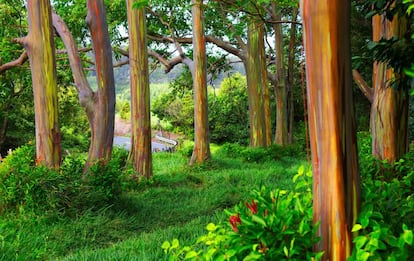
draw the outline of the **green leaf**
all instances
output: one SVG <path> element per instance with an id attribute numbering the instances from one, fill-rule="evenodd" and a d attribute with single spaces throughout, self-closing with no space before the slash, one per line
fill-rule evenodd
<path id="1" fill-rule="evenodd" d="M 357 249 L 361 249 L 365 244 L 368 240 L 369 239 L 365 236 L 358 236 L 354 238 L 353 242 L 354 242 Z"/>
<path id="2" fill-rule="evenodd" d="M 268 226 L 267 225 L 265 221 L 265 220 L 260 217 L 256 215 L 252 215 L 252 220 L 257 223 L 263 226 L 264 227 Z"/>
<path id="3" fill-rule="evenodd" d="M 208 231 L 212 231 L 211 232 L 216 230 L 217 228 L 215 224 L 213 223 L 209 223 L 206 228 Z"/>
<path id="4" fill-rule="evenodd" d="M 185 257 L 185 259 L 189 259 L 197 257 L 198 253 L 197 255 L 197 252 L 193 251 L 191 251 L 187 253 Z"/>
<path id="5" fill-rule="evenodd" d="M 260 253 L 256 252 L 250 252 L 250 254 L 246 256 L 243 260 L 243 261 L 256 260 L 263 258 L 263 257 Z"/>
<path id="6" fill-rule="evenodd" d="M 164 248 L 164 252 L 167 252 L 171 245 L 170 244 L 168 241 L 164 241 L 161 247 L 163 250 Z"/>
<path id="7" fill-rule="evenodd" d="M 365 261 L 369 259 L 370 255 L 369 253 L 364 251 L 365 252 L 359 252 L 357 255 L 357 260 L 360 261 Z"/>
<path id="8" fill-rule="evenodd" d="M 363 228 L 362 225 L 358 224 L 355 224 L 352 228 L 351 232 L 355 232 L 361 230 Z"/>
<path id="9" fill-rule="evenodd" d="M 404 231 L 402 236 L 404 240 L 407 244 L 412 245 L 413 243 L 413 234 L 412 230 L 408 230 L 407 226 L 404 223 L 403 227 L 403 231 Z"/>
<path id="10" fill-rule="evenodd" d="M 283 250 L 286 257 L 289 257 L 289 252 L 286 246 L 284 246 Z"/>
<path id="11" fill-rule="evenodd" d="M 171 249 L 174 249 L 179 247 L 179 240 L 177 239 L 173 239 Z"/>

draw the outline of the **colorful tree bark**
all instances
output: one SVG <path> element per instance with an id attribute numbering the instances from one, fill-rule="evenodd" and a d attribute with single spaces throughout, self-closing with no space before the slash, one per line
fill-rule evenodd
<path id="1" fill-rule="evenodd" d="M 53 34 L 51 18 L 51 9 L 49 0 L 40 0 L 38 1 L 28 0 L 27 4 L 29 31 L 27 36 L 16 40 L 24 46 L 27 52 L 29 59 L 31 68 L 34 97 L 34 102 L 36 133 L 36 163 L 50 167 L 59 167 L 61 159 L 60 142 L 60 132 L 58 122 L 58 109 L 57 86 L 56 66 Z"/>
<path id="2" fill-rule="evenodd" d="M 284 65 L 285 67 L 283 52 L 283 40 L 282 27 L 280 23 L 273 24 L 275 35 L 275 42 L 276 62 L 275 66 L 276 70 L 276 78 L 274 84 L 275 95 L 277 111 L 276 116 L 275 143 L 283 146 L 288 143 L 288 121 L 287 106 L 286 79 Z M 272 16 L 274 20 L 279 21 L 281 20 L 281 16 L 280 11 L 276 3 L 272 3 Z"/>
<path id="3" fill-rule="evenodd" d="M 360 199 L 359 193 L 360 189 L 354 114 L 353 109 L 350 45 L 349 29 L 350 17 L 350 3 L 338 0 L 302 0 L 302 13 L 304 29 L 304 43 L 306 56 L 310 137 L 311 143 L 313 175 L 314 221 L 319 222 L 318 233 L 321 238 L 316 250 L 324 251 L 323 260 L 345 260 L 350 255 L 352 248 L 352 240 L 351 229 L 355 221 L 359 209 Z"/>
<path id="4" fill-rule="evenodd" d="M 104 164 L 110 159 L 113 145 L 115 113 L 115 89 L 113 67 L 112 56 L 112 52 L 106 19 L 106 15 L 103 0 L 87 0 L 87 7 L 88 11 L 86 20 L 91 33 L 92 44 L 94 52 L 98 90 L 95 97 L 96 101 L 91 136 L 91 143 L 86 167 L 92 164 L 96 161 L 103 161 Z"/>
<path id="5" fill-rule="evenodd" d="M 375 157 L 381 160 L 388 160 L 392 162 L 401 158 L 408 151 L 408 106 L 409 102 L 407 89 L 402 88 L 398 89 L 392 88 L 391 84 L 399 79 L 400 76 L 394 72 L 393 68 L 387 68 L 387 64 L 382 62 L 374 63 L 373 84 L 373 93 L 370 119 L 372 138 L 372 152 Z M 399 38 L 403 37 L 407 30 L 407 22 L 396 15 L 391 22 L 383 15 L 375 15 L 372 20 L 373 26 L 373 40 L 378 42 L 381 38 L 388 39 L 395 37 Z"/>
<path id="6" fill-rule="evenodd" d="M 260 41 L 264 39 L 260 39 L 260 31 L 259 29 L 261 25 L 252 17 L 248 22 L 247 37 L 248 41 L 247 46 L 247 59 L 244 60 L 248 85 L 249 118 L 250 122 L 250 147 L 266 147 L 265 130 L 265 125 L 263 99 L 263 89 L 261 77 Z"/>
<path id="7" fill-rule="evenodd" d="M 150 114 L 150 98 L 149 79 L 148 62 L 147 39 L 147 33 L 145 11 L 144 7 L 138 8 L 133 8 L 134 0 L 127 0 L 129 43 L 130 84 L 131 94 L 131 121 L 132 125 L 131 150 L 131 158 L 135 172 L 149 179 L 152 175 L 151 131 Z"/>
<path id="8" fill-rule="evenodd" d="M 194 66 L 193 79 L 194 101 L 194 148 L 190 164 L 201 163 L 210 158 L 209 130 L 208 123 L 207 83 L 207 68 L 204 31 L 204 20 L 202 8 L 202 0 L 192 0 L 192 9 L 193 41 L 193 56 Z"/>
<path id="9" fill-rule="evenodd" d="M 266 53 L 264 41 L 265 37 L 265 33 L 264 26 L 259 26 L 259 39 L 260 61 L 261 78 L 262 94 L 263 103 L 264 117 L 264 132 L 265 146 L 271 146 L 272 142 L 271 109 L 270 102 L 268 71 L 266 59 Z"/>
<path id="10" fill-rule="evenodd" d="M 370 123 L 372 138 L 372 152 L 373 156 L 381 160 L 386 160 L 393 162 L 401 158 L 408 150 L 408 109 L 409 103 L 408 88 L 401 86 L 398 89 L 391 86 L 393 83 L 397 83 L 401 76 L 395 73 L 393 69 L 388 67 L 387 63 L 383 62 L 374 62 L 372 79 L 373 85 L 371 88 L 362 77 L 357 70 L 353 70 L 353 77 L 359 88 L 371 103 Z M 407 21 L 396 13 L 391 21 L 386 18 L 385 14 L 373 16 L 372 20 L 373 36 L 373 41 L 377 42 L 383 39 L 390 39 L 394 37 L 400 39 L 406 35 L 407 29 Z"/>

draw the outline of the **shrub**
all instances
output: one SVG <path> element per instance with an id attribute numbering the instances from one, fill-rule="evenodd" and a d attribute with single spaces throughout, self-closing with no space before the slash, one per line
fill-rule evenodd
<path id="1" fill-rule="evenodd" d="M 351 260 L 408 260 L 411 258 L 410 253 L 414 253 L 413 241 L 414 213 L 414 152 L 412 150 L 400 160 L 391 164 L 387 162 L 372 159 L 373 164 L 370 168 L 362 167 L 360 172 L 363 174 L 362 197 L 363 204 L 361 212 L 358 218 L 358 223 L 354 226 L 353 231 L 358 232 L 358 236 L 354 240 L 355 245 Z"/>
<path id="2" fill-rule="evenodd" d="M 113 159 L 104 165 L 98 163 L 90 168 L 90 172 L 86 175 L 83 172 L 85 161 L 84 156 L 68 156 L 64 158 L 60 169 L 49 169 L 43 166 L 34 166 L 35 150 L 33 145 L 26 145 L 15 150 L 9 155 L 4 160 L 0 165 L 0 213 L 8 211 L 41 213 L 45 212 L 59 214 L 78 214 L 88 209 L 95 209 L 112 202 L 118 197 L 121 192 L 122 176 L 123 166 L 125 165 L 127 152 L 115 149 Z"/>
<path id="3" fill-rule="evenodd" d="M 318 240 L 315 235 L 316 227 L 312 225 L 312 201 L 310 183 L 311 172 L 305 172 L 302 166 L 294 179 L 297 185 L 295 191 L 291 192 L 277 189 L 271 190 L 265 188 L 252 192 L 252 201 L 238 204 L 232 211 L 226 211 L 229 217 L 229 223 L 216 225 L 212 224 L 207 225 L 208 234 L 200 237 L 193 246 L 180 246 L 178 240 L 174 239 L 171 243 L 167 241 L 163 243 L 162 247 L 172 260 L 181 260 L 185 259 L 196 260 L 308 260 L 312 258 L 319 260 L 323 253 L 316 253 L 311 249 Z"/>
<path id="4" fill-rule="evenodd" d="M 414 194 L 412 190 L 413 176 L 409 178 L 410 187 L 407 180 L 401 182 L 396 179 L 390 183 L 379 181 L 373 182 L 364 186 L 364 202 L 361 213 L 358 218 L 358 222 L 353 228 L 353 232 L 358 232 L 358 236 L 354 238 L 354 249 L 350 260 L 409 260 L 410 253 L 414 253 L 413 240 L 414 210 L 414 204 L 413 200 Z"/>
<path id="5" fill-rule="evenodd" d="M 249 141 L 249 113 L 247 93 L 247 85 L 245 76 L 244 76 L 239 73 L 236 73 L 231 76 L 224 79 L 217 95 L 210 94 L 208 99 L 209 103 L 209 124 L 211 137 L 211 141 L 218 144 L 223 144 L 224 142 L 237 143 L 244 145 L 247 145 Z"/>

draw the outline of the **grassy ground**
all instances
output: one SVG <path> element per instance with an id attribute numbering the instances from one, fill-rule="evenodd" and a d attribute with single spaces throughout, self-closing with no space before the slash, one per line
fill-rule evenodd
<path id="1" fill-rule="evenodd" d="M 292 178 L 299 166 L 307 163 L 300 159 L 285 157 L 280 160 L 257 163 L 248 163 L 237 157 L 230 157 L 217 147 L 213 147 L 213 160 L 205 165 L 191 168 L 187 166 L 188 160 L 179 153 L 169 154 L 162 153 L 154 154 L 154 178 L 147 182 L 141 183 L 137 189 L 126 193 L 113 205 L 97 211 L 89 211 L 82 215 L 73 218 L 50 216 L 36 216 L 27 214 L 0 216 L 0 260 L 152 260 L 165 260 L 161 245 L 164 241 L 179 237 L 180 243 L 193 242 L 201 235 L 205 233 L 205 226 L 210 222 L 227 222 L 223 209 L 230 208 L 242 200 L 248 200 L 250 191 L 264 185 L 269 187 L 290 188 Z"/>

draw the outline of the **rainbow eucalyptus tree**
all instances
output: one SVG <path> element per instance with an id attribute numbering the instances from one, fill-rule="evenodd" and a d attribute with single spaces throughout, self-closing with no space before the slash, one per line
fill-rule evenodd
<path id="1" fill-rule="evenodd" d="M 312 156 L 313 178 L 313 195 L 314 221 L 319 222 L 318 233 L 321 239 L 317 246 L 317 250 L 324 251 L 323 260 L 345 260 L 350 255 L 352 248 L 352 240 L 351 229 L 356 219 L 360 203 L 359 190 L 360 192 L 357 150 L 353 107 L 349 26 L 350 22 L 350 2 L 338 0 L 302 0 L 302 13 L 304 29 L 304 44 L 305 48 L 309 115 L 309 124 Z"/>
<path id="2" fill-rule="evenodd" d="M 373 156 L 381 160 L 386 160 L 393 162 L 401 158 L 408 151 L 408 115 L 409 99 L 407 82 L 401 68 L 404 64 L 403 59 L 398 58 L 397 63 L 392 63 L 393 58 L 388 57 L 387 52 L 391 52 L 394 56 L 399 51 L 394 48 L 399 45 L 403 46 L 408 31 L 407 20 L 404 16 L 405 12 L 401 9 L 398 13 L 394 10 L 381 10 L 381 14 L 377 14 L 372 17 L 373 41 L 380 44 L 373 50 L 383 55 L 383 57 L 378 57 L 373 66 L 372 87 L 367 84 L 357 70 L 353 71 L 354 79 L 361 90 L 371 103 L 370 123 L 372 138 L 372 152 Z M 395 42 L 383 50 L 378 50 L 388 41 Z M 384 1 L 383 4 L 390 4 L 391 8 L 395 8 L 396 1 Z M 392 19 L 391 19 L 388 12 L 393 12 Z M 406 56 L 406 49 L 400 56 Z M 407 63 L 410 65 L 411 61 Z"/>
<path id="3" fill-rule="evenodd" d="M 60 142 L 60 132 L 58 122 L 58 109 L 57 86 L 56 65 L 52 22 L 51 21 L 51 8 L 49 0 L 41 0 L 37 1 L 29 0 L 27 2 L 29 32 L 27 36 L 22 38 L 16 39 L 15 41 L 22 44 L 26 50 L 30 62 L 34 97 L 35 122 L 36 128 L 36 163 L 50 167 L 59 167 L 61 159 Z"/>
<path id="4" fill-rule="evenodd" d="M 204 28 L 204 23 L 203 0 L 192 0 L 192 18 L 193 40 L 193 55 L 194 67 L 192 70 L 194 98 L 194 148 L 190 164 L 201 163 L 210 158 L 209 130 L 208 121 L 207 83 L 207 67 L 205 43 Z"/>
<path id="5" fill-rule="evenodd" d="M 134 6 L 134 0 L 127 0 L 128 25 L 129 41 L 130 86 L 131 96 L 131 124 L 132 122 L 131 151 L 130 155 L 134 168 L 137 173 L 147 178 L 152 176 L 151 132 L 150 113 L 150 103 L 149 80 L 148 64 L 147 35 L 145 9 L 144 5 L 138 6 Z"/>
<path id="6" fill-rule="evenodd" d="M 110 159 L 113 145 L 115 113 L 115 86 L 113 68 L 111 44 L 108 31 L 108 26 L 106 20 L 106 13 L 103 0 L 87 0 L 87 14 L 86 21 L 90 31 L 95 60 L 95 65 L 98 89 L 94 98 L 96 102 L 95 105 L 95 113 L 93 116 L 91 128 L 91 143 L 88 156 L 87 167 L 97 161 L 103 161 L 104 164 Z"/>

